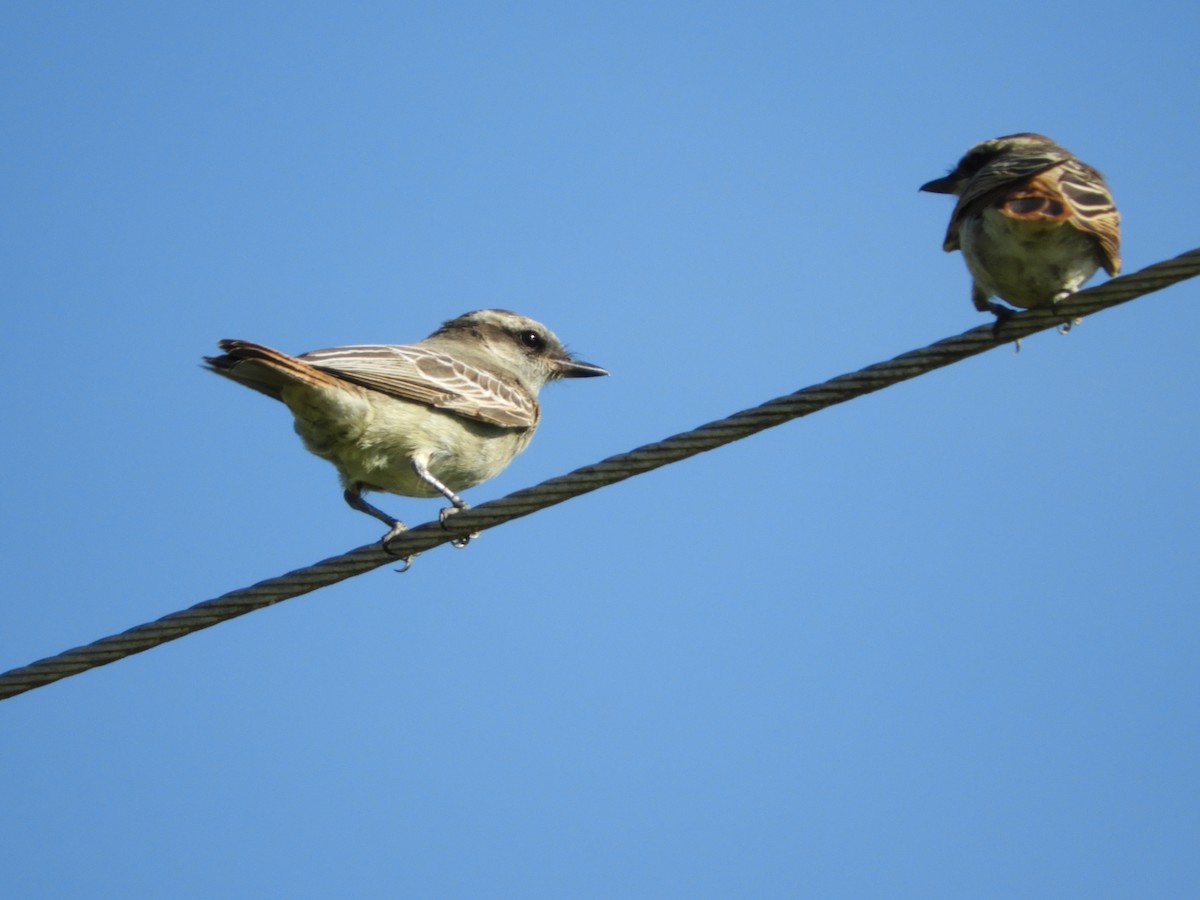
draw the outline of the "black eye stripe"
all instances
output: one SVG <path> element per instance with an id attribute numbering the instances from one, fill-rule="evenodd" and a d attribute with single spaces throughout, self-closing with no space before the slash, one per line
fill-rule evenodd
<path id="1" fill-rule="evenodd" d="M 518 338 L 521 343 L 526 347 L 530 349 L 538 349 L 544 346 L 544 341 L 541 335 L 535 331 L 527 330 L 519 333 Z"/>

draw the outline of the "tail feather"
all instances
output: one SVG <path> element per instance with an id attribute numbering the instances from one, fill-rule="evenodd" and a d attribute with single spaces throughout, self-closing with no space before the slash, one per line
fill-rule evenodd
<path id="1" fill-rule="evenodd" d="M 338 379 L 295 358 L 268 347 L 247 341 L 226 339 L 218 342 L 218 346 L 225 352 L 221 356 L 203 357 L 209 370 L 221 375 L 278 400 L 282 400 L 281 391 L 286 385 L 303 384 L 315 387 L 327 387 L 340 383 Z"/>

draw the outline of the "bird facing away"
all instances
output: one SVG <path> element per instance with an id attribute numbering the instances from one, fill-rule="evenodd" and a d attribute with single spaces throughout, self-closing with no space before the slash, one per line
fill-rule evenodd
<path id="1" fill-rule="evenodd" d="M 538 322 L 505 310 L 479 310 L 449 320 L 425 340 L 409 345 L 360 345 L 314 351 L 294 357 L 245 340 L 220 340 L 223 355 L 204 358 L 210 370 L 283 402 L 294 414 L 295 428 L 308 450 L 337 467 L 348 505 L 389 525 L 384 543 L 405 529 L 405 525 L 367 502 L 361 494 L 370 490 L 414 497 L 445 496 L 454 507 L 442 511 L 442 517 L 467 505 L 456 493 L 497 475 L 527 446 L 539 422 L 538 391 L 545 383 L 562 378 L 607 375 L 605 369 L 574 359 L 554 334 Z"/>
<path id="2" fill-rule="evenodd" d="M 1110 276 L 1118 273 L 1121 265 L 1119 215 L 1103 175 L 1045 136 L 1023 132 L 986 141 L 973 146 L 947 176 L 923 184 L 921 191 L 958 195 L 943 245 L 947 253 L 960 248 L 973 279 L 972 299 L 977 310 L 995 313 L 998 328 L 1014 311 L 989 299 L 996 296 L 1019 308 L 1049 307 L 1072 294 L 1102 266 Z"/>

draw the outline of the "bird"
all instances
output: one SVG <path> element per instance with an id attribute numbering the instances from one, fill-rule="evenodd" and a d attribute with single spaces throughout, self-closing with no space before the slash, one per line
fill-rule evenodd
<path id="1" fill-rule="evenodd" d="M 1071 295 L 1101 267 L 1112 277 L 1120 271 L 1120 217 L 1102 174 L 1044 135 L 1025 132 L 984 141 L 971 147 L 949 174 L 921 185 L 921 191 L 958 196 L 942 246 L 947 253 L 960 249 L 973 279 L 972 298 L 976 310 L 994 313 L 996 331 L 1016 311 L 990 299 L 995 296 L 1018 308 L 1050 307 Z"/>
<path id="2" fill-rule="evenodd" d="M 468 508 L 457 492 L 477 485 L 501 472 L 529 443 L 541 419 L 537 393 L 544 384 L 560 379 L 608 375 L 604 368 L 575 359 L 545 325 L 507 310 L 483 309 L 447 321 L 430 336 L 414 344 L 345 346 L 292 355 L 245 340 L 219 340 L 222 355 L 204 357 L 207 369 L 284 403 L 294 415 L 296 430 L 308 450 L 337 467 L 347 505 L 388 525 L 384 544 L 406 529 L 404 523 L 364 500 L 365 492 L 385 492 L 408 497 L 444 497 L 453 505 L 439 514 L 444 525 L 449 514 Z"/>

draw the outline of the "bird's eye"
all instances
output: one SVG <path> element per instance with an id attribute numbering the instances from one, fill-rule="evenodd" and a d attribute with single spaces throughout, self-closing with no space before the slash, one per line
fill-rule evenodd
<path id="1" fill-rule="evenodd" d="M 519 339 L 524 346 L 531 349 L 539 349 L 545 344 L 542 336 L 535 331 L 530 330 L 519 333 Z"/>

